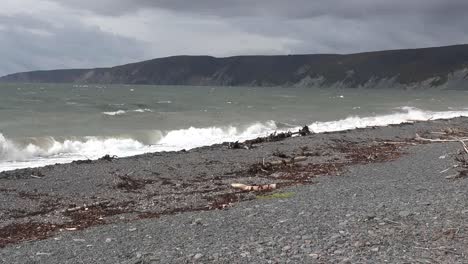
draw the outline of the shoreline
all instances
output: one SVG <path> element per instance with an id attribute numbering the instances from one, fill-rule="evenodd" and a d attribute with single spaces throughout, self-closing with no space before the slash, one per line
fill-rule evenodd
<path id="1" fill-rule="evenodd" d="M 266 200 L 277 200 L 277 195 L 296 188 L 310 189 L 324 181 L 338 181 L 358 168 L 373 168 L 408 159 L 414 159 L 414 149 L 438 147 L 445 144 L 433 144 L 415 139 L 417 134 L 427 138 L 463 137 L 468 129 L 468 118 L 461 117 L 452 119 L 407 123 L 382 127 L 373 127 L 335 132 L 328 132 L 295 137 L 280 138 L 266 142 L 254 141 L 249 144 L 220 144 L 193 149 L 188 151 L 151 153 L 118 159 L 109 157 L 95 161 L 78 161 L 68 164 L 52 165 L 40 168 L 16 170 L 0 173 L 0 196 L 4 202 L 0 206 L 0 257 L 17 245 L 47 244 L 54 237 L 67 233 L 80 233 L 92 229 L 131 223 L 143 223 L 149 220 L 154 221 L 204 211 L 221 214 L 242 206 L 242 202 L 261 204 Z M 275 184 L 279 188 L 271 192 L 246 192 L 232 188 L 233 183 L 245 184 L 255 186 Z M 437 162 L 445 161 L 451 164 L 458 162 L 452 157 L 446 157 Z M 460 167 L 439 176 L 446 182 L 445 176 L 453 175 Z M 456 149 L 461 149 L 461 143 L 446 143 Z M 290 161 L 300 157 L 300 161 Z"/>
<path id="2" fill-rule="evenodd" d="M 18 141 L 5 137 L 0 133 L 0 145 L 4 145 L 5 150 L 4 158 L 11 156 L 18 158 L 23 157 L 30 157 L 23 161 L 8 161 L 1 164 L 0 172 L 31 168 L 38 168 L 50 165 L 67 164 L 80 159 L 87 159 L 96 160 L 106 155 L 116 155 L 124 158 L 156 152 L 173 152 L 178 150 L 205 147 L 219 144 L 223 141 L 248 140 L 257 137 L 262 137 L 276 131 L 286 133 L 292 129 L 300 129 L 299 126 L 286 128 L 284 124 L 269 120 L 269 121 L 249 123 L 239 127 L 233 126 L 193 127 L 170 130 L 163 132 L 156 130 L 161 134 L 157 144 L 144 143 L 131 136 L 123 138 L 114 136 L 104 137 L 93 136 L 81 138 L 70 138 L 64 137 L 57 140 L 53 137 L 49 138 L 45 137 L 31 137 L 30 140 Z M 413 107 L 396 107 L 393 112 L 359 116 L 352 115 L 334 120 L 328 121 L 317 121 L 309 125 L 310 130 L 315 133 L 338 132 L 376 126 L 381 127 L 417 122 L 423 122 L 433 120 L 442 120 L 466 116 L 468 112 L 463 110 L 437 111 L 423 110 Z M 192 140 L 185 140 L 192 135 L 197 136 Z M 42 145 L 45 138 L 48 144 Z M 98 145 L 100 150 L 96 151 Z M 232 133 L 231 129 L 237 132 Z M 215 133 L 214 137 L 210 133 Z M 49 144 L 53 145 L 52 149 Z"/>

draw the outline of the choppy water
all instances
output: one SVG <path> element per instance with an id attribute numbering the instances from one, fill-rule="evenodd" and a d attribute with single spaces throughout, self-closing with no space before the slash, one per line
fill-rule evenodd
<path id="1" fill-rule="evenodd" d="M 76 85 L 0 84 L 0 171 L 58 163 L 87 158 L 95 159 L 107 154 L 121 157 L 149 152 L 185 149 L 227 141 L 242 140 L 266 135 L 274 131 L 282 131 L 309 124 L 314 132 L 333 131 L 368 126 L 394 124 L 414 120 L 423 120 L 461 116 L 468 116 L 468 93 L 461 91 L 426 90 L 422 91 L 382 90 L 330 90 L 307 88 L 195 87 L 159 86 L 84 86 Z"/>

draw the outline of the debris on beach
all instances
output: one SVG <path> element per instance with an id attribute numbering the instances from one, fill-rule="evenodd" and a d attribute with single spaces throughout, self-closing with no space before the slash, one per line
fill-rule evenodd
<path id="1" fill-rule="evenodd" d="M 120 181 L 116 184 L 116 188 L 126 190 L 124 191 L 131 192 L 135 192 L 136 190 L 143 189 L 146 185 L 151 184 L 152 184 L 156 181 L 152 180 L 146 179 L 140 179 L 132 177 L 128 174 L 124 175 L 120 175 L 116 176 L 118 177 Z"/>
<path id="2" fill-rule="evenodd" d="M 440 143 L 457 142 L 461 143 L 462 149 L 455 159 L 459 164 L 447 169 L 440 172 L 444 173 L 448 171 L 453 168 L 460 168 L 457 173 L 444 177 L 447 179 L 455 179 L 464 178 L 468 177 L 468 145 L 464 142 L 468 142 L 468 133 L 460 129 L 456 128 L 452 128 L 448 127 L 442 131 L 431 132 L 427 134 L 434 135 L 438 135 L 438 138 L 421 137 L 418 133 L 415 137 L 415 141 L 423 142 L 428 143 Z"/>
<path id="3" fill-rule="evenodd" d="M 116 156 L 111 156 L 107 154 L 107 155 L 104 156 L 98 159 L 100 161 L 106 161 L 110 162 L 118 157 Z"/>
<path id="4" fill-rule="evenodd" d="M 277 186 L 276 184 L 258 185 L 248 185 L 236 183 L 231 184 L 231 186 L 236 189 L 239 189 L 245 191 L 267 191 L 274 190 L 278 187 Z"/>
<path id="5" fill-rule="evenodd" d="M 227 142 L 223 143 L 225 146 L 226 144 L 229 149 L 250 149 L 254 148 L 254 145 L 257 144 L 268 142 L 275 142 L 284 140 L 284 139 L 292 137 L 297 135 L 302 136 L 306 136 L 312 134 L 308 126 L 304 126 L 297 132 L 283 132 L 279 133 L 275 132 L 265 137 L 258 137 L 254 139 L 250 140 L 246 140 L 245 142 L 241 143 L 239 141 L 233 142 Z"/>

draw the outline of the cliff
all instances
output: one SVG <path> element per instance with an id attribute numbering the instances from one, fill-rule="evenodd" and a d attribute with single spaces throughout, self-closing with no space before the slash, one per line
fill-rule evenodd
<path id="1" fill-rule="evenodd" d="M 380 51 L 345 55 L 334 54 L 267 56 L 241 56 L 222 58 L 218 58 L 207 56 L 178 56 L 156 59 L 108 68 L 37 71 L 12 74 L 0 78 L 0 82 L 55 83 L 135 84 L 162 85 L 205 85 L 228 86 L 327 86 L 357 88 L 376 88 L 388 86 L 406 88 L 435 87 L 463 89 L 467 89 L 468 85 L 468 45 L 416 49 Z"/>

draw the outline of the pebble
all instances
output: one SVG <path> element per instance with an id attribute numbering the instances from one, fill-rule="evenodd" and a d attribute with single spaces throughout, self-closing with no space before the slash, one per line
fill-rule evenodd
<path id="1" fill-rule="evenodd" d="M 193 258 L 196 260 L 201 259 L 203 256 L 203 254 L 199 253 L 197 253 Z"/>
<path id="2" fill-rule="evenodd" d="M 308 255 L 314 259 L 318 259 L 319 258 L 319 254 L 315 253 L 310 254 Z"/>
<path id="3" fill-rule="evenodd" d="M 334 253 L 336 255 L 340 255 L 344 253 L 344 250 L 335 250 Z"/>
<path id="4" fill-rule="evenodd" d="M 379 251 L 379 247 L 375 247 L 370 250 L 373 252 L 378 252 Z"/>
<path id="5" fill-rule="evenodd" d="M 39 256 L 44 256 L 42 255 L 49 256 L 53 254 L 51 253 L 41 252 L 37 252 L 36 255 Z"/>
<path id="6" fill-rule="evenodd" d="M 360 248 L 358 247 L 363 247 L 364 245 L 364 243 L 360 241 L 356 241 L 353 245 L 355 247 Z"/>
<path id="7" fill-rule="evenodd" d="M 289 251 L 291 248 L 291 246 L 286 246 L 282 248 L 282 251 Z"/>
<path id="8" fill-rule="evenodd" d="M 399 214 L 399 216 L 403 217 L 407 217 L 411 215 L 411 212 L 406 210 L 402 211 L 400 211 Z"/>
<path id="9" fill-rule="evenodd" d="M 109 243 L 113 240 L 110 238 L 106 238 L 105 242 L 108 243 Z"/>
<path id="10" fill-rule="evenodd" d="M 195 219 L 192 223 L 192 225 L 201 225 L 202 223 L 202 219 L 200 218 Z"/>

